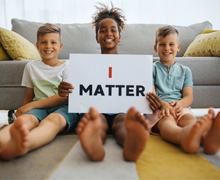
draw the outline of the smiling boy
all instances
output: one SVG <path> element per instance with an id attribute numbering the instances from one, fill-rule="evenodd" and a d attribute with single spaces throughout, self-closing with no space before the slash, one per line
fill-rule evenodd
<path id="1" fill-rule="evenodd" d="M 22 80 L 22 86 L 26 86 L 26 91 L 25 98 L 23 102 L 23 106 L 18 109 L 15 114 L 17 118 L 12 124 L 4 128 L 0 132 L 0 157 L 4 160 L 11 160 L 18 156 L 24 155 L 28 152 L 47 144 L 53 140 L 58 133 L 64 134 L 68 132 L 71 126 L 76 125 L 78 118 L 78 114 L 68 113 L 67 98 L 58 96 L 58 86 L 61 81 L 67 79 L 68 72 L 68 61 L 64 62 L 57 59 L 58 54 L 63 45 L 61 42 L 61 31 L 59 27 L 55 25 L 47 23 L 39 27 L 37 34 L 37 41 L 36 45 L 42 57 L 42 60 L 30 61 L 25 67 Z"/>
<path id="2" fill-rule="evenodd" d="M 220 112 L 214 120 L 214 110 L 210 109 L 207 115 L 204 116 L 197 120 L 191 110 L 190 106 L 193 101 L 193 83 L 191 70 L 187 67 L 175 62 L 175 58 L 180 49 L 179 40 L 179 32 L 173 26 L 165 26 L 159 28 L 156 32 L 154 50 L 158 53 L 160 60 L 154 63 L 153 70 L 153 85 L 154 91 L 161 100 L 161 109 L 160 116 L 161 118 L 156 121 L 151 129 L 151 133 L 160 133 L 163 139 L 181 146 L 184 151 L 188 153 L 196 153 L 202 142 L 204 143 L 204 149 L 206 154 L 214 154 L 218 152 L 220 147 Z"/>

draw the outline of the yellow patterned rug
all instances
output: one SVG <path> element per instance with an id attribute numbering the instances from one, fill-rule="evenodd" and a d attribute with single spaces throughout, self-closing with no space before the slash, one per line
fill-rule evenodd
<path id="1" fill-rule="evenodd" d="M 165 141 L 159 136 L 155 136 L 151 135 L 148 141 L 146 148 L 142 154 L 140 158 L 136 163 L 136 166 L 140 180 L 151 179 L 197 179 L 195 180 L 202 179 L 220 179 L 220 170 L 199 154 L 188 154 L 183 151 L 180 147 Z"/>

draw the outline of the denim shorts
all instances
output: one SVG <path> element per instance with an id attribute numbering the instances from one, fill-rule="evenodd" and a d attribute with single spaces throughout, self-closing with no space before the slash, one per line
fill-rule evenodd
<path id="1" fill-rule="evenodd" d="M 80 118 L 78 113 L 68 113 L 68 105 L 66 102 L 65 104 L 58 106 L 50 108 L 33 109 L 27 112 L 26 114 L 31 114 L 35 116 L 40 121 L 41 121 L 46 118 L 49 114 L 54 113 L 58 113 L 62 115 L 65 119 L 67 123 L 67 125 L 65 129 L 60 133 L 58 134 L 65 134 L 71 129 L 76 127 L 78 122 L 79 122 Z"/>

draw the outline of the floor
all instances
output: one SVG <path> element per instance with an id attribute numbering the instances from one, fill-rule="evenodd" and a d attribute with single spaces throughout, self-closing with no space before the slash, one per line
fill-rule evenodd
<path id="1" fill-rule="evenodd" d="M 8 116 L 7 118 L 8 114 L 8 111 L 6 110 L 0 110 L 0 126 L 1 128 L 4 124 L 8 124 Z"/>

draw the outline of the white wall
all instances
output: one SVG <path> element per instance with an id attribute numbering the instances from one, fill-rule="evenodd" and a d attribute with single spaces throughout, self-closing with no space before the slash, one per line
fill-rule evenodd
<path id="1" fill-rule="evenodd" d="M 157 23 L 161 24 L 180 25 L 185 26 L 205 21 L 210 21 L 213 25 L 213 29 L 220 30 L 220 0 L 112 0 L 115 7 L 122 8 L 126 17 L 128 23 L 144 23 L 153 24 Z M 67 23 L 90 23 L 92 15 L 96 10 L 94 6 L 97 2 L 101 2 L 110 6 L 110 0 L 0 0 L 0 27 L 11 29 L 11 18 L 17 18 L 36 22 Z"/>

